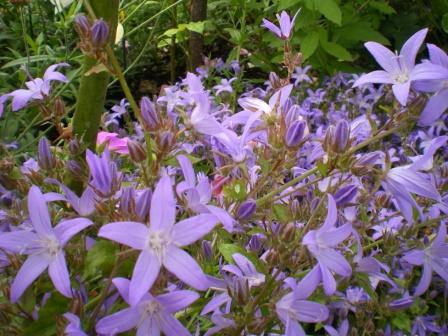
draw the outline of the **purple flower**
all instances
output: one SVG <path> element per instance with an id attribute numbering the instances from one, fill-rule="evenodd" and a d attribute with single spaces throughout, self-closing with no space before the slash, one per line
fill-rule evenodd
<path id="1" fill-rule="evenodd" d="M 116 222 L 105 225 L 100 229 L 98 236 L 113 240 L 141 251 L 135 266 L 130 285 L 129 296 L 131 304 L 136 304 L 151 287 L 157 278 L 162 265 L 184 282 L 199 290 L 204 290 L 208 288 L 208 282 L 200 267 L 194 259 L 181 248 L 191 244 L 209 233 L 217 223 L 216 217 L 210 214 L 203 214 L 180 221 L 175 226 L 176 204 L 169 176 L 165 176 L 160 179 L 152 196 L 151 203 L 149 228 L 146 224 L 135 222 Z"/>
<path id="2" fill-rule="evenodd" d="M 291 287 L 292 291 L 281 298 L 276 304 L 276 313 L 285 326 L 285 336 L 306 336 L 306 334 L 299 322 L 312 323 L 322 322 L 328 318 L 329 312 L 328 308 L 321 304 L 312 301 L 304 300 L 309 296 L 301 290 L 301 284 L 297 285 L 293 279 L 289 278 L 284 281 Z"/>
<path id="3" fill-rule="evenodd" d="M 68 80 L 62 73 L 55 71 L 58 67 L 64 66 L 65 67 L 70 66 L 65 63 L 58 63 L 50 66 L 45 72 L 43 78 L 37 78 L 32 80 L 25 83 L 28 89 L 19 89 L 12 92 L 4 95 L 0 97 L 0 118 L 4 108 L 4 104 L 9 97 L 12 97 L 12 111 L 16 111 L 21 109 L 27 105 L 29 101 L 36 100 L 44 100 L 46 96 L 50 95 L 51 81 L 57 81 L 66 83 Z"/>
<path id="4" fill-rule="evenodd" d="M 431 81 L 432 80 L 415 82 L 415 86 L 417 90 L 428 92 L 435 92 L 435 94 L 430 98 L 421 115 L 418 123 L 422 126 L 429 126 L 439 118 L 448 108 L 448 76 L 441 80 Z M 448 71 L 448 55 L 443 50 L 432 44 L 427 44 L 431 63 L 441 66 Z"/>
<path id="5" fill-rule="evenodd" d="M 318 264 L 313 269 L 305 278 L 316 287 L 321 280 L 323 282 L 324 290 L 327 295 L 333 294 L 336 289 L 336 282 L 332 272 L 345 277 L 350 276 L 352 271 L 350 265 L 341 253 L 334 248 L 349 236 L 352 232 L 351 224 L 346 224 L 336 228 L 337 218 L 337 209 L 335 199 L 328 193 L 328 213 L 324 224 L 317 230 L 313 230 L 308 232 L 303 239 L 303 243 L 317 260 Z"/>
<path id="6" fill-rule="evenodd" d="M 416 249 L 406 253 L 403 257 L 404 260 L 413 265 L 423 265 L 423 272 L 420 281 L 415 290 L 414 296 L 422 295 L 428 289 L 431 282 L 433 269 L 448 284 L 448 245 L 445 241 L 447 234 L 446 225 L 443 221 L 440 225 L 438 233 L 430 246 L 423 250 Z"/>
<path id="7" fill-rule="evenodd" d="M 307 72 L 311 69 L 311 65 L 308 65 L 303 68 L 299 66 L 295 68 L 295 70 L 291 77 L 294 81 L 294 85 L 297 86 L 302 82 L 310 82 L 312 81 L 310 77 L 307 74 Z"/>
<path id="8" fill-rule="evenodd" d="M 131 299 L 132 282 L 124 278 L 115 278 L 113 282 L 123 299 L 131 306 L 99 320 L 96 326 L 96 332 L 100 334 L 114 334 L 137 328 L 137 335 L 158 335 L 162 332 L 167 336 L 187 336 L 191 334 L 173 315 L 177 312 L 186 308 L 200 296 L 196 293 L 188 290 L 182 290 L 174 291 L 156 296 L 153 296 L 146 292 L 142 296 L 139 300 L 135 301 Z"/>
<path id="9" fill-rule="evenodd" d="M 90 185 L 99 196 L 106 198 L 111 196 L 115 194 L 119 187 L 121 176 L 114 161 L 111 160 L 110 153 L 108 149 L 106 148 L 101 156 L 96 155 L 91 151 L 87 149 L 86 157 L 87 163 L 90 169 L 91 177 Z"/>
<path id="10" fill-rule="evenodd" d="M 218 95 L 223 92 L 225 92 L 232 93 L 233 91 L 231 84 L 233 81 L 237 79 L 237 78 L 234 77 L 229 80 L 224 78 L 222 79 L 221 80 L 220 84 L 217 85 L 213 87 L 216 91 L 216 95 Z"/>
<path id="11" fill-rule="evenodd" d="M 65 335 L 70 336 L 88 336 L 82 329 L 79 317 L 71 313 L 66 313 L 63 315 L 69 322 L 64 331 Z"/>
<path id="12" fill-rule="evenodd" d="M 127 108 L 129 104 L 126 99 L 122 99 L 119 105 L 114 105 L 111 109 L 112 113 L 106 115 L 105 120 L 106 118 L 105 125 L 106 127 L 110 125 L 111 124 L 119 125 L 118 119 L 120 118 L 127 113 Z"/>
<path id="13" fill-rule="evenodd" d="M 279 23 L 279 27 L 278 27 L 271 22 L 263 18 L 263 22 L 262 26 L 266 28 L 272 32 L 280 38 L 286 40 L 290 39 L 292 28 L 293 30 L 294 23 L 296 18 L 300 11 L 301 10 L 297 11 L 292 20 L 291 20 L 290 16 L 285 12 L 287 11 L 282 11 L 280 15 L 276 14 L 277 19 Z"/>
<path id="14" fill-rule="evenodd" d="M 0 234 L 0 247 L 10 252 L 30 255 L 18 272 L 11 286 L 11 301 L 16 302 L 31 283 L 48 267 L 49 276 L 57 290 L 66 297 L 72 297 L 69 275 L 65 259 L 64 247 L 70 239 L 80 231 L 93 224 L 90 220 L 83 218 L 77 218 L 60 222 L 55 228 L 52 228 L 49 213 L 43 195 L 38 187 L 32 186 L 28 195 L 28 209 L 30 218 L 34 231 L 29 231 L 21 230 Z"/>
<path id="15" fill-rule="evenodd" d="M 368 83 L 392 84 L 392 89 L 395 96 L 402 106 L 406 106 L 410 89 L 411 82 L 418 80 L 441 79 L 447 78 L 448 74 L 448 69 L 444 69 L 443 67 L 426 62 L 415 66 L 415 59 L 419 49 L 424 40 L 429 29 L 422 29 L 413 35 L 406 41 L 401 50 L 398 56 L 380 44 L 375 42 L 366 42 L 365 46 L 373 56 L 377 62 L 384 70 L 374 71 L 364 75 L 357 79 L 353 86 L 356 87 Z"/>
<path id="16" fill-rule="evenodd" d="M 218 312 L 219 313 L 215 313 L 211 316 L 211 320 L 215 325 L 215 326 L 208 329 L 204 336 L 210 336 L 215 334 L 224 329 L 230 328 L 232 329 L 236 327 L 236 325 L 234 321 L 230 319 L 224 317 L 223 314 Z"/>
<path id="17" fill-rule="evenodd" d="M 178 196 L 184 196 L 190 209 L 197 213 L 209 213 L 214 215 L 223 225 L 227 231 L 232 232 L 235 220 L 223 209 L 213 205 L 207 204 L 211 201 L 212 193 L 212 189 L 208 178 L 201 173 L 198 177 L 198 182 L 192 165 L 189 159 L 183 155 L 178 155 L 177 159 L 181 167 L 185 180 L 178 184 L 176 189 Z"/>

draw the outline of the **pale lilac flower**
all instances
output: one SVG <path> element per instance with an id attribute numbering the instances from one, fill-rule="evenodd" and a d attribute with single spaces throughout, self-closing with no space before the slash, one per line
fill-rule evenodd
<path id="1" fill-rule="evenodd" d="M 288 84 L 275 92 L 271 97 L 268 103 L 258 98 L 252 97 L 246 97 L 238 99 L 238 104 L 245 110 L 237 114 L 242 114 L 246 112 L 246 119 L 248 119 L 251 114 L 247 112 L 258 112 L 260 111 L 270 116 L 274 110 L 279 114 L 285 105 L 291 93 L 293 88 L 293 84 Z"/>
<path id="2" fill-rule="evenodd" d="M 91 221 L 85 218 L 76 218 L 60 222 L 54 229 L 51 225 L 50 217 L 44 197 L 38 187 L 32 186 L 28 195 L 28 209 L 30 218 L 34 231 L 19 230 L 0 234 L 0 248 L 13 253 L 28 254 L 29 256 L 18 272 L 11 286 L 11 301 L 16 303 L 28 286 L 48 267 L 49 276 L 57 290 L 66 297 L 72 297 L 69 274 L 65 259 L 64 247 L 71 238 L 85 228 L 93 224 Z"/>
<path id="3" fill-rule="evenodd" d="M 50 94 L 51 84 L 52 81 L 57 81 L 65 83 L 69 80 L 61 73 L 55 70 L 59 67 L 66 67 L 70 65 L 64 63 L 58 63 L 50 66 L 45 72 L 43 78 L 36 78 L 25 83 L 28 89 L 19 89 L 4 95 L 0 97 L 0 118 L 4 108 L 4 104 L 9 97 L 12 97 L 12 111 L 16 111 L 21 109 L 27 105 L 30 101 L 43 100 Z"/>
<path id="4" fill-rule="evenodd" d="M 281 298 L 276 304 L 276 313 L 285 326 L 285 336 L 306 336 L 306 334 L 299 322 L 312 323 L 316 323 L 321 322 L 327 319 L 329 314 L 329 311 L 327 307 L 321 304 L 312 301 L 306 300 L 310 293 L 306 291 L 302 291 L 302 286 L 300 283 L 296 285 L 294 279 L 289 278 L 284 281 L 291 287 L 292 291 Z"/>
<path id="5" fill-rule="evenodd" d="M 113 161 L 111 159 L 109 150 L 106 148 L 103 153 L 99 156 L 95 154 L 91 151 L 87 150 L 86 156 L 86 160 L 89 167 L 91 176 L 89 184 L 99 196 L 104 197 L 109 197 L 115 194 L 119 187 L 119 183 L 121 178 L 121 173 L 119 173 L 116 163 Z"/>
<path id="6" fill-rule="evenodd" d="M 412 327 L 411 331 L 411 335 L 420 336 L 425 336 L 433 334 L 431 333 L 436 333 L 440 335 L 446 335 L 445 333 L 441 333 L 442 331 L 440 327 L 436 325 L 435 321 L 437 320 L 437 316 L 417 316 L 414 321 Z"/>
<path id="7" fill-rule="evenodd" d="M 229 80 L 225 78 L 221 79 L 221 80 L 220 84 L 216 85 L 213 87 L 216 91 L 216 93 L 214 94 L 218 95 L 224 92 L 232 93 L 233 91 L 232 87 L 231 85 L 233 81 L 237 79 L 237 78 L 234 77 Z"/>
<path id="8" fill-rule="evenodd" d="M 105 125 L 106 127 L 110 125 L 111 124 L 119 125 L 118 119 L 120 118 L 127 113 L 127 108 L 129 104 L 126 99 L 122 99 L 119 105 L 114 105 L 111 109 L 112 113 L 106 115 L 105 119 Z"/>
<path id="9" fill-rule="evenodd" d="M 180 165 L 185 180 L 179 183 L 176 188 L 177 194 L 185 198 L 190 209 L 197 213 L 209 213 L 214 215 L 223 225 L 227 231 L 232 232 L 235 220 L 230 216 L 226 210 L 216 206 L 208 204 L 211 200 L 212 196 L 212 187 L 207 177 L 202 174 L 198 174 L 198 178 L 197 178 L 190 161 L 185 155 L 178 155 L 177 159 Z"/>
<path id="10" fill-rule="evenodd" d="M 443 79 L 448 77 L 448 69 L 444 69 L 443 67 L 426 62 L 415 66 L 415 59 L 419 49 L 426 36 L 428 29 L 422 29 L 413 35 L 406 41 L 398 55 L 376 42 L 366 42 L 365 46 L 373 56 L 377 62 L 384 70 L 373 71 L 360 77 L 353 85 L 355 87 L 368 83 L 392 84 L 392 89 L 395 96 L 402 106 L 406 106 L 410 89 L 411 82 L 419 80 Z"/>
<path id="11" fill-rule="evenodd" d="M 299 86 L 297 85 L 303 82 L 310 82 L 312 81 L 310 77 L 307 74 L 307 72 L 311 69 L 311 65 L 308 65 L 303 68 L 299 66 L 295 68 L 295 70 L 291 77 L 292 78 L 294 82 L 294 86 Z"/>
<path id="12" fill-rule="evenodd" d="M 208 329 L 204 336 L 209 336 L 214 335 L 224 329 L 230 328 L 231 329 L 236 328 L 236 325 L 234 321 L 230 319 L 225 317 L 222 313 L 217 312 L 212 315 L 210 319 L 215 325 L 215 326 Z"/>
<path id="13" fill-rule="evenodd" d="M 37 173 L 40 169 L 38 162 L 35 159 L 31 158 L 29 159 L 23 163 L 20 169 L 21 173 L 25 175 L 32 175 L 33 173 Z"/>
<path id="14" fill-rule="evenodd" d="M 263 22 L 262 26 L 266 28 L 272 32 L 280 38 L 286 40 L 290 39 L 295 20 L 300 11 L 301 10 L 297 11 L 292 20 L 291 20 L 290 16 L 285 12 L 287 11 L 282 11 L 280 15 L 278 13 L 276 16 L 279 23 L 279 27 L 275 25 L 271 22 L 263 18 Z"/>
<path id="15" fill-rule="evenodd" d="M 304 236 L 302 243 L 306 246 L 313 256 L 317 259 L 318 263 L 306 277 L 315 287 L 321 281 L 323 282 L 324 290 L 327 295 L 333 294 L 336 289 L 336 282 L 332 272 L 340 275 L 346 277 L 351 275 L 352 270 L 350 265 L 341 253 L 334 248 L 349 236 L 353 230 L 351 224 L 346 224 L 336 228 L 337 218 L 337 209 L 335 199 L 328 193 L 328 213 L 324 223 L 319 229 L 310 231 Z"/>
<path id="16" fill-rule="evenodd" d="M 141 251 L 134 269 L 130 285 L 129 297 L 132 304 L 136 304 L 151 287 L 157 278 L 162 265 L 184 282 L 196 289 L 203 290 L 208 289 L 208 281 L 200 267 L 194 259 L 181 248 L 191 244 L 209 233 L 217 223 L 217 218 L 210 214 L 203 214 L 186 219 L 175 224 L 176 204 L 169 176 L 165 176 L 160 179 L 152 196 L 151 202 L 149 226 L 136 222 L 116 222 L 105 225 L 100 229 L 98 236 L 115 241 Z"/>
<path id="17" fill-rule="evenodd" d="M 65 335 L 68 336 L 89 336 L 82 330 L 81 326 L 81 323 L 79 317 L 72 313 L 66 313 L 63 315 L 69 322 L 64 331 Z"/>
<path id="18" fill-rule="evenodd" d="M 132 281 L 124 278 L 116 278 L 112 281 L 122 297 L 129 305 L 129 307 L 101 319 L 96 325 L 96 332 L 100 334 L 105 334 L 110 335 L 127 331 L 136 328 L 137 332 L 136 335 L 151 335 L 156 336 L 162 333 L 167 336 L 188 336 L 192 334 L 174 317 L 174 314 L 186 308 L 192 303 L 198 299 L 199 295 L 193 291 L 185 290 L 177 290 L 164 294 L 153 296 L 147 292 L 143 293 L 142 297 L 136 301 L 131 300 Z"/>
<path id="19" fill-rule="evenodd" d="M 426 292 L 430 285 L 432 277 L 432 272 L 433 270 L 448 284 L 448 245 L 445 241 L 447 234 L 446 224 L 442 221 L 437 234 L 431 245 L 423 250 L 416 249 L 406 253 L 403 257 L 404 260 L 413 265 L 423 265 L 423 270 L 421 279 L 414 292 L 414 296 L 419 296 Z"/>
<path id="20" fill-rule="evenodd" d="M 349 323 L 348 319 L 344 319 L 340 324 L 337 330 L 333 327 L 329 325 L 325 325 L 324 328 L 327 333 L 331 336 L 347 336 L 349 331 Z"/>
<path id="21" fill-rule="evenodd" d="M 443 79 L 432 81 L 431 80 L 415 82 L 415 89 L 426 92 L 436 92 L 430 99 L 422 112 L 418 123 L 422 126 L 428 126 L 435 122 L 448 108 L 448 76 Z M 448 71 L 448 55 L 440 48 L 432 44 L 427 44 L 431 63 L 441 66 Z"/>

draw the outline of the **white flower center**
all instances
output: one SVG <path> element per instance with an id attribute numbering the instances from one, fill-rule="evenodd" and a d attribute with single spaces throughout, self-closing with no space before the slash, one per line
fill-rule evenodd
<path id="1" fill-rule="evenodd" d="M 394 75 L 394 81 L 400 84 L 403 84 L 409 81 L 409 75 L 406 73 L 398 73 Z"/>
<path id="2" fill-rule="evenodd" d="M 166 253 L 167 248 L 171 244 L 171 240 L 167 233 L 163 231 L 157 230 L 158 231 L 153 231 L 149 233 L 149 235 L 147 239 L 146 246 L 153 251 L 159 260 L 160 261 L 162 261 Z"/>
<path id="3" fill-rule="evenodd" d="M 160 304 L 156 301 L 155 300 L 151 300 L 146 302 L 142 305 L 142 316 L 147 317 L 155 314 L 159 312 L 162 308 Z"/>
<path id="4" fill-rule="evenodd" d="M 52 236 L 48 235 L 50 236 L 41 237 L 39 240 L 42 250 L 43 253 L 47 254 L 51 258 L 55 258 L 57 255 L 61 250 L 61 246 L 59 240 L 54 236 Z"/>

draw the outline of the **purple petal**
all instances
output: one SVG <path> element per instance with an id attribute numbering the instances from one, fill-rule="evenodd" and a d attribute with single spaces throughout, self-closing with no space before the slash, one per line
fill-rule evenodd
<path id="1" fill-rule="evenodd" d="M 181 221 L 174 225 L 172 233 L 173 242 L 178 246 L 184 246 L 189 245 L 208 234 L 216 225 L 218 221 L 215 215 L 208 214 L 200 214 L 200 215 L 189 218 Z"/>
<path id="2" fill-rule="evenodd" d="M 93 223 L 91 220 L 84 218 L 77 218 L 73 219 L 60 222 L 55 228 L 54 231 L 60 242 L 63 247 L 74 235 L 75 235 L 87 227 L 93 225 Z"/>
<path id="3" fill-rule="evenodd" d="M 125 278 L 117 277 L 118 278 L 114 278 L 112 281 L 114 285 L 117 289 L 123 299 L 129 304 L 129 294 L 130 280 Z"/>
<path id="4" fill-rule="evenodd" d="M 231 299 L 227 292 L 224 292 L 224 293 L 214 296 L 204 307 L 201 312 L 201 316 L 209 313 L 210 312 L 215 311 L 224 304 L 230 301 L 231 301 Z"/>
<path id="5" fill-rule="evenodd" d="M 410 81 L 408 81 L 408 82 L 400 84 L 396 84 L 392 85 L 392 89 L 395 97 L 399 101 L 402 106 L 406 106 L 410 89 Z"/>
<path id="6" fill-rule="evenodd" d="M 169 176 L 163 176 L 158 182 L 153 194 L 151 203 L 150 214 L 150 226 L 151 230 L 170 230 L 175 222 L 175 217 L 176 203 L 174 197 L 171 181 Z"/>
<path id="7" fill-rule="evenodd" d="M 159 261 L 155 255 L 151 251 L 144 249 L 140 254 L 135 265 L 130 284 L 129 293 L 129 303 L 133 305 L 139 302 L 144 295 L 148 292 L 157 278 L 159 274 L 161 265 Z"/>
<path id="8" fill-rule="evenodd" d="M 26 253 L 31 248 L 36 247 L 36 241 L 38 240 L 38 236 L 34 232 L 28 231 L 14 231 L 0 234 L 0 248 L 10 252 L 21 254 Z"/>
<path id="9" fill-rule="evenodd" d="M 192 287 L 198 290 L 205 290 L 209 288 L 209 283 L 202 270 L 195 260 L 186 252 L 172 245 L 167 251 L 165 260 L 164 265 L 171 273 L 175 274 L 178 278 Z"/>
<path id="10" fill-rule="evenodd" d="M 440 48 L 433 44 L 427 44 L 428 51 L 430 56 L 430 59 L 432 63 L 440 65 L 446 68 L 448 68 L 448 55 Z"/>
<path id="11" fill-rule="evenodd" d="M 299 323 L 294 319 L 288 316 L 286 320 L 285 331 L 285 336 L 306 336 L 306 334 L 305 332 Z"/>
<path id="12" fill-rule="evenodd" d="M 428 29 L 426 28 L 417 32 L 408 39 L 403 46 L 399 54 L 404 57 L 407 65 L 410 70 L 414 67 L 415 63 L 416 56 L 426 36 Z"/>
<path id="13" fill-rule="evenodd" d="M 420 250 L 413 250 L 413 251 L 406 253 L 402 258 L 407 262 L 413 265 L 422 265 L 424 261 L 424 252 Z"/>
<path id="14" fill-rule="evenodd" d="M 328 194 L 328 203 L 327 208 L 328 206 L 328 212 L 325 221 L 323 225 L 319 230 L 320 231 L 324 231 L 328 230 L 332 228 L 336 225 L 337 219 L 337 208 L 336 203 L 332 195 Z"/>
<path id="15" fill-rule="evenodd" d="M 49 263 L 45 257 L 41 255 L 31 255 L 23 264 L 16 276 L 11 286 L 11 302 L 16 303 L 23 293 L 36 278 L 47 268 Z"/>
<path id="16" fill-rule="evenodd" d="M 352 232 L 352 228 L 351 224 L 345 224 L 343 226 L 323 232 L 319 232 L 318 235 L 318 240 L 324 242 L 325 242 L 326 246 L 331 247 L 337 246 L 337 245 L 348 237 Z"/>
<path id="17" fill-rule="evenodd" d="M 266 28 L 272 32 L 280 38 L 281 36 L 281 32 L 279 28 L 271 22 L 265 19 L 263 19 L 263 23 L 262 26 Z"/>
<path id="18" fill-rule="evenodd" d="M 183 155 L 180 155 L 176 157 L 181 167 L 185 180 L 190 187 L 194 187 L 196 183 L 196 176 L 192 165 L 190 161 L 187 157 Z"/>
<path id="19" fill-rule="evenodd" d="M 313 267 L 313 268 L 297 285 L 297 287 L 296 294 L 299 299 L 304 299 L 309 297 L 314 291 L 320 283 L 322 278 L 321 270 L 320 269 L 319 265 L 317 265 Z"/>
<path id="20" fill-rule="evenodd" d="M 321 271 L 322 276 L 322 280 L 325 294 L 329 296 L 333 294 L 336 290 L 337 285 L 333 275 L 332 274 L 328 268 L 323 264 L 319 262 L 319 266 Z"/>
<path id="21" fill-rule="evenodd" d="M 189 331 L 175 318 L 169 314 L 167 313 L 161 313 L 158 317 L 158 321 L 161 329 L 165 335 L 187 336 L 191 335 Z"/>
<path id="22" fill-rule="evenodd" d="M 441 147 L 445 145 L 448 140 L 448 136 L 438 136 L 440 137 L 433 138 L 428 146 L 425 146 L 424 154 L 416 157 L 417 158 L 410 167 L 413 171 L 424 170 L 428 170 L 432 169 L 433 165 L 433 157 L 437 150 Z"/>
<path id="23" fill-rule="evenodd" d="M 105 317 L 98 321 L 96 325 L 96 333 L 103 335 L 112 335 L 132 329 L 139 323 L 140 319 L 140 314 L 137 306 L 125 309 L 111 315 Z"/>
<path id="24" fill-rule="evenodd" d="M 432 260 L 431 264 L 433 269 L 444 281 L 448 283 L 448 260 L 441 258 L 435 257 L 437 258 L 432 258 Z"/>
<path id="25" fill-rule="evenodd" d="M 426 292 L 427 289 L 429 288 L 432 277 L 432 268 L 428 263 L 424 263 L 423 267 L 422 276 L 415 290 L 414 296 L 419 296 Z"/>
<path id="26" fill-rule="evenodd" d="M 186 290 L 175 291 L 170 293 L 164 294 L 157 296 L 157 300 L 162 304 L 168 313 L 172 314 L 184 309 L 199 298 L 198 294 L 192 291 Z"/>
<path id="27" fill-rule="evenodd" d="M 65 259 L 63 252 L 59 252 L 49 263 L 49 275 L 54 285 L 59 292 L 65 296 L 71 298 L 72 296 L 72 292 L 70 284 L 70 278 Z"/>
<path id="28" fill-rule="evenodd" d="M 289 38 L 291 29 L 291 27 L 292 29 L 290 16 L 285 12 L 287 11 L 282 11 L 280 17 L 279 22 L 281 33 L 284 37 Z"/>
<path id="29" fill-rule="evenodd" d="M 353 85 L 353 87 L 357 87 L 370 83 L 386 84 L 390 84 L 394 83 L 389 73 L 385 71 L 381 70 L 377 70 L 363 75 L 359 78 L 357 79 Z"/>
<path id="30" fill-rule="evenodd" d="M 98 233 L 98 236 L 112 240 L 131 247 L 140 250 L 144 249 L 145 245 L 145 240 L 149 234 L 149 230 L 144 224 L 136 222 L 115 222 L 102 226 Z"/>
<path id="31" fill-rule="evenodd" d="M 448 108 L 448 89 L 445 89 L 435 94 L 430 98 L 423 111 L 418 122 L 419 126 L 429 126 L 437 120 Z"/>
<path id="32" fill-rule="evenodd" d="M 257 271 L 255 267 L 251 261 L 240 253 L 233 253 L 232 257 L 236 264 L 243 273 L 244 275 L 249 276 L 254 274 L 258 272 Z"/>
<path id="33" fill-rule="evenodd" d="M 327 307 L 321 304 L 314 302 L 303 300 L 296 300 L 290 309 L 294 311 L 295 315 L 299 321 L 304 322 L 311 323 L 315 323 L 323 321 L 327 319 L 329 314 L 329 311 Z"/>
<path id="34" fill-rule="evenodd" d="M 319 263 L 325 264 L 329 269 L 342 276 L 350 276 L 352 271 L 350 265 L 344 257 L 340 253 L 335 250 L 331 249 L 321 249 L 318 260 L 319 260 Z"/>
<path id="35" fill-rule="evenodd" d="M 233 232 L 233 227 L 235 223 L 235 221 L 228 213 L 228 212 L 221 208 L 211 205 L 207 205 L 206 207 L 208 211 L 218 219 L 223 225 L 227 232 Z"/>
<path id="36" fill-rule="evenodd" d="M 38 187 L 33 185 L 30 189 L 28 196 L 28 207 L 30 218 L 34 228 L 39 235 L 52 235 L 53 231 L 48 210 L 47 205 L 44 199 L 43 195 Z"/>
<path id="37" fill-rule="evenodd" d="M 364 45 L 372 55 L 380 66 L 385 70 L 390 73 L 394 72 L 396 66 L 394 61 L 393 61 L 396 57 L 396 55 L 388 49 L 376 42 L 368 42 L 364 44 Z"/>
<path id="38" fill-rule="evenodd" d="M 433 199 L 437 201 L 441 201 L 441 197 L 437 190 L 432 183 L 432 182 L 427 179 L 425 174 L 417 172 L 405 167 L 397 167 L 390 170 L 388 174 L 388 178 L 391 178 L 401 186 L 401 188 L 404 188 L 410 192 L 417 194 L 421 196 Z"/>
<path id="39" fill-rule="evenodd" d="M 32 99 L 35 94 L 35 92 L 28 90 L 23 89 L 19 89 L 12 92 L 9 95 L 13 97 L 12 104 L 12 111 L 17 111 L 21 109 L 26 106 L 31 99 Z"/>
<path id="40" fill-rule="evenodd" d="M 443 246 L 445 246 L 445 240 L 447 236 L 447 231 L 445 222 L 441 221 L 438 232 L 433 242 L 432 243 L 432 249 L 437 249 Z"/>
<path id="41" fill-rule="evenodd" d="M 448 80 L 448 69 L 438 65 L 427 62 L 423 62 L 423 63 L 416 65 L 413 69 L 410 74 L 410 78 L 412 81 L 425 80 Z"/>
<path id="42" fill-rule="evenodd" d="M 138 323 L 136 336 L 160 336 L 161 332 L 158 317 L 152 316 L 148 316 L 150 317 L 145 318 L 142 322 Z"/>

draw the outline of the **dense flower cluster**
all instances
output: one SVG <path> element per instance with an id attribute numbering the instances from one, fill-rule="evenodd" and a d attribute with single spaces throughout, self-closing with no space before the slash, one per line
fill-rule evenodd
<path id="1" fill-rule="evenodd" d="M 421 30 L 408 40 L 397 56 L 374 41 L 365 45 L 383 69 L 362 76 L 339 74 L 320 83 L 304 68 L 297 66 L 300 57 L 293 53 L 290 43 L 295 19 L 284 12 L 278 16 L 280 28 L 265 19 L 263 25 L 284 42 L 286 78 L 272 72 L 266 88 L 249 86 L 238 98 L 232 86 L 240 80 L 236 62 L 227 68 L 218 62 L 200 71 L 200 76 L 189 72 L 183 81 L 165 89 L 163 94 L 154 100 L 144 97 L 140 104 L 141 122 L 129 122 L 122 128 L 129 107 L 125 99 L 104 117 L 104 130 L 98 134 L 97 151 L 83 150 L 79 138 L 54 149 L 44 137 L 39 143 L 37 162 L 30 157 L 13 179 L 0 178 L 0 262 L 3 292 L 10 298 L 1 302 L 29 324 L 38 319 L 53 297 L 63 296 L 58 303 L 66 335 L 113 335 L 134 330 L 137 335 L 289 335 L 423 335 L 447 333 L 446 302 L 448 296 L 447 189 L 448 176 L 446 122 L 448 67 L 448 55 L 429 43 L 429 59 L 415 66 L 415 58 L 428 30 Z M 29 90 L 17 90 L 0 98 L 2 105 L 11 97 L 13 111 L 48 98 L 51 81 L 67 81 L 52 65 L 42 78 L 26 83 Z M 236 76 L 230 79 L 218 77 L 223 73 Z M 49 280 L 43 273 L 48 268 Z"/>

